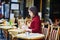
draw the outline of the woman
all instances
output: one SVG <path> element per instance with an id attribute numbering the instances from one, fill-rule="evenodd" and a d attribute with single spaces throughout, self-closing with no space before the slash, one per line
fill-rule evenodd
<path id="1" fill-rule="evenodd" d="M 39 17 L 38 14 L 37 8 L 35 6 L 30 8 L 29 7 L 29 11 L 28 9 L 29 13 L 30 17 L 31 15 L 32 21 L 30 25 L 29 29 L 25 30 L 33 33 L 41 33 L 41 22 Z"/>

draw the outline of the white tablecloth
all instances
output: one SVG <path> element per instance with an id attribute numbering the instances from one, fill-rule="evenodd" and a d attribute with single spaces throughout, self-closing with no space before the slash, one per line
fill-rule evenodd
<path id="1" fill-rule="evenodd" d="M 16 35 L 17 38 L 28 39 L 34 39 L 43 38 L 46 37 L 42 34 L 36 33 L 31 33 L 27 35 L 25 32 L 24 34 L 20 34 Z"/>

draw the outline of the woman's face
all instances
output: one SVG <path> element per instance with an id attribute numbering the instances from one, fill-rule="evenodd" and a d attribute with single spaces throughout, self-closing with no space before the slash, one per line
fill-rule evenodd
<path id="1" fill-rule="evenodd" d="M 34 16 L 32 11 L 28 10 L 29 11 L 29 15 L 32 17 L 34 17 Z"/>

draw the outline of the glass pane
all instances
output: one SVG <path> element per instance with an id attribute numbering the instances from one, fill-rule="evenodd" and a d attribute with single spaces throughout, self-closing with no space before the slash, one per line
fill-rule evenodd
<path id="1" fill-rule="evenodd" d="M 2 13 L 2 9 L 0 7 L 0 15 Z"/>
<path id="2" fill-rule="evenodd" d="M 18 2 L 18 0 L 11 0 L 11 2 Z"/>
<path id="3" fill-rule="evenodd" d="M 19 4 L 11 4 L 11 9 L 16 10 L 17 9 L 18 11 L 19 7 Z"/>
<path id="4" fill-rule="evenodd" d="M 26 7 L 34 6 L 34 0 L 26 0 Z"/>
<path id="5" fill-rule="evenodd" d="M 16 18 L 19 16 L 19 10 L 14 10 L 15 19 Z"/>
<path id="6" fill-rule="evenodd" d="M 9 18 L 9 4 L 5 4 L 5 18 Z"/>
<path id="7" fill-rule="evenodd" d="M 19 12 L 21 11 L 17 10 L 10 10 L 13 12 L 10 12 L 10 17 L 12 17 L 13 19 L 13 17 L 17 18 L 19 16 Z"/>
<path id="8" fill-rule="evenodd" d="M 0 5 L 0 18 L 2 18 L 2 9 Z"/>

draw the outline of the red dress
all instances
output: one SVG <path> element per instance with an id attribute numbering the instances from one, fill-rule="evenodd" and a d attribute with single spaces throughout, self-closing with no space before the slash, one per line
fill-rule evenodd
<path id="1" fill-rule="evenodd" d="M 29 29 L 32 29 L 32 33 L 41 33 L 41 21 L 38 15 L 36 17 L 35 15 L 32 19 L 31 25 L 30 25 Z"/>

